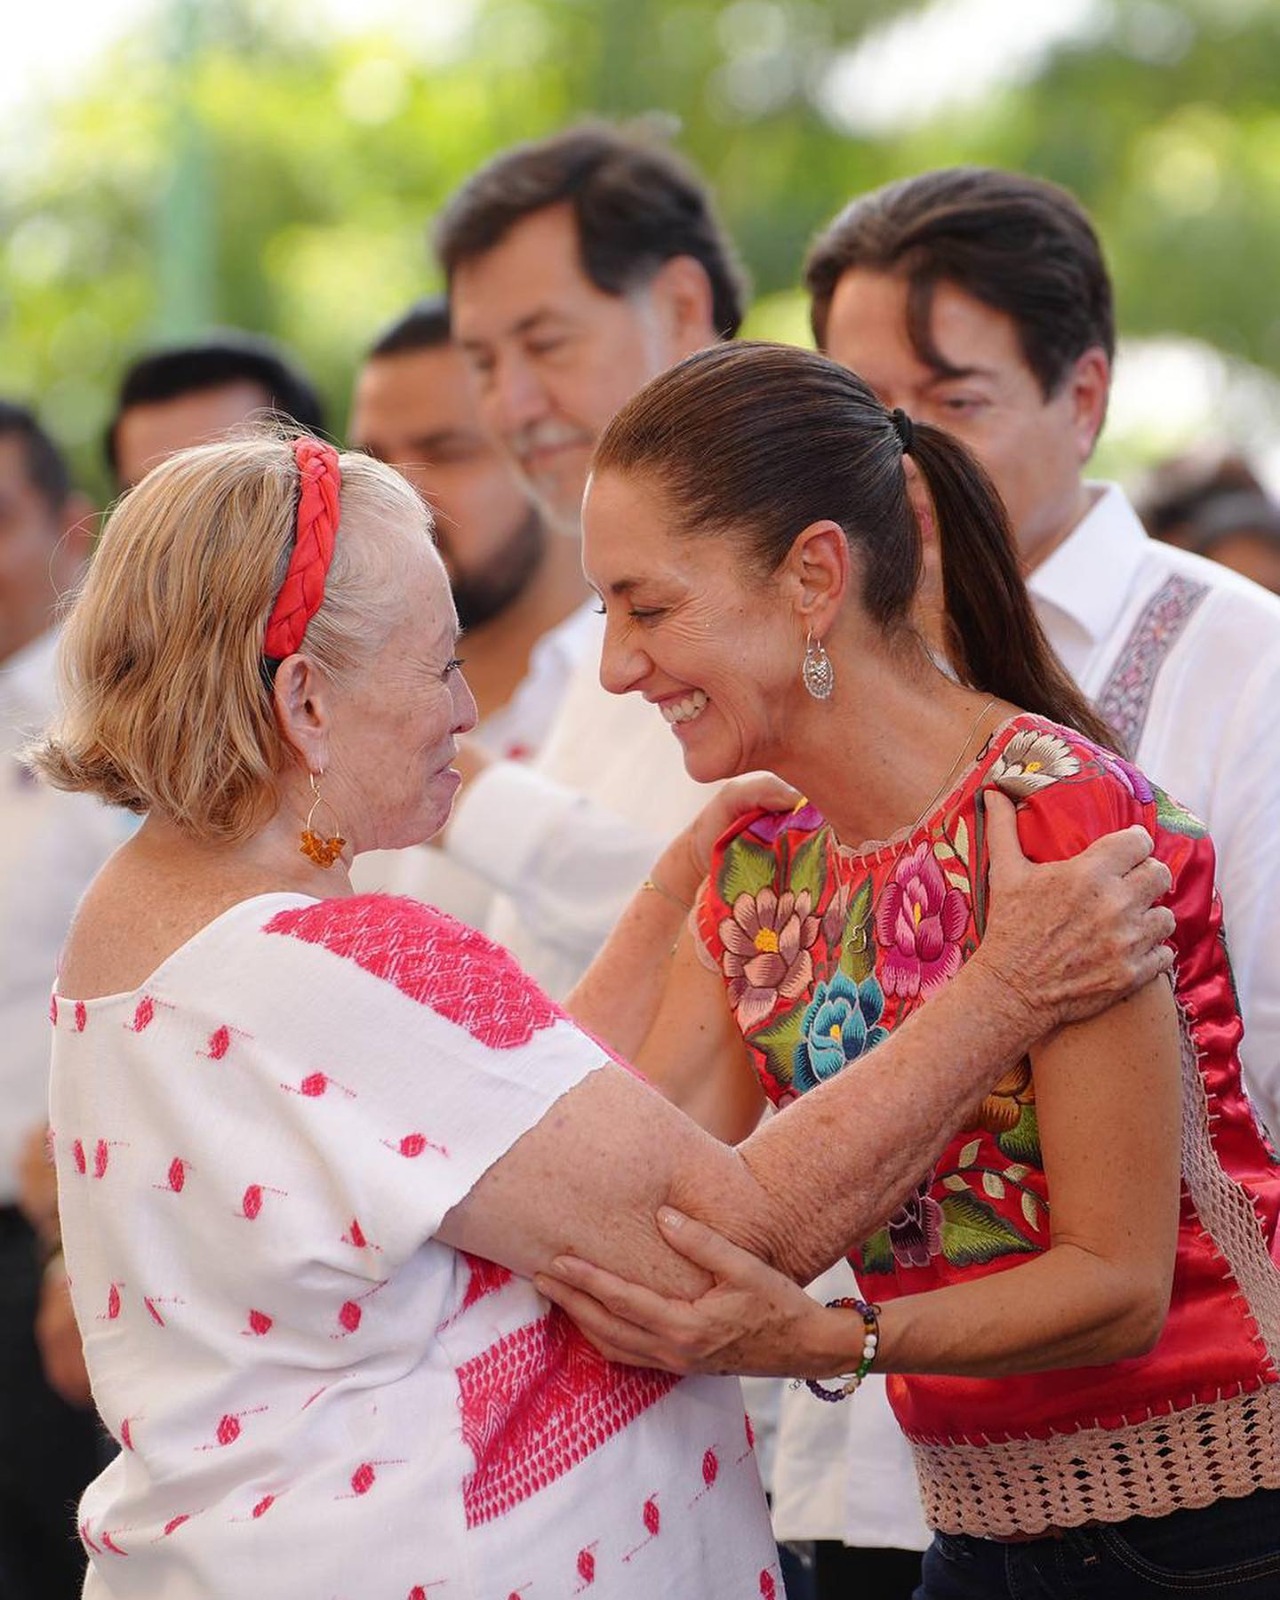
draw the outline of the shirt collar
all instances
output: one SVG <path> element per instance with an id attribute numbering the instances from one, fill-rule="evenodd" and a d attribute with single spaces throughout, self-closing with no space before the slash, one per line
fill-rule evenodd
<path id="1" fill-rule="evenodd" d="M 1121 488 L 1114 484 L 1092 484 L 1087 487 L 1100 492 L 1090 509 L 1068 536 L 1028 577 L 1028 588 L 1037 603 L 1048 605 L 1070 618 L 1095 642 L 1107 636 L 1116 624 L 1142 562 L 1149 537 Z"/>

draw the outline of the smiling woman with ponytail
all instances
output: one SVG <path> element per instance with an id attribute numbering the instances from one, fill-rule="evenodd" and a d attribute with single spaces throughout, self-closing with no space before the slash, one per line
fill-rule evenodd
<path id="1" fill-rule="evenodd" d="M 739 818 L 712 851 L 709 877 L 677 845 L 654 875 L 694 909 L 665 988 L 643 1018 L 637 1063 L 725 1140 L 742 1140 L 769 1101 L 786 1108 L 872 1051 L 883 1072 L 863 1080 L 868 1117 L 886 1088 L 886 1041 L 947 988 L 987 937 L 994 795 L 1015 801 L 1022 848 L 1036 860 L 1064 860 L 1116 826 L 1145 825 L 1173 875 L 1174 973 L 1090 1021 L 1056 1031 L 975 1105 L 936 1161 L 909 1175 L 898 1211 L 850 1255 L 867 1302 L 822 1308 L 757 1259 L 692 1220 L 665 1227 L 669 1239 L 719 1281 L 701 1300 L 673 1302 L 568 1256 L 544 1285 L 612 1358 L 676 1369 L 811 1373 L 822 1350 L 840 1400 L 872 1369 L 886 1372 L 897 1417 L 911 1440 L 934 1538 L 917 1600 L 965 1600 L 1025 1593 L 1101 1597 L 1210 1592 L 1261 1600 L 1280 1586 L 1280 1282 L 1274 1261 L 1280 1177 L 1240 1084 L 1239 1021 L 1214 890 L 1214 849 L 1201 824 L 1116 755 L 1111 735 L 1049 649 L 1028 602 L 1003 510 L 985 474 L 950 435 L 884 408 L 860 378 L 811 352 L 740 343 L 700 353 L 640 391 L 600 439 L 584 509 L 585 566 L 607 615 L 601 681 L 658 706 L 699 780 L 769 768 L 809 797 L 793 812 Z M 918 492 L 928 496 L 944 605 L 935 637 L 924 633 Z M 808 1219 L 833 1175 L 819 1162 L 796 1164 L 787 1215 Z"/>

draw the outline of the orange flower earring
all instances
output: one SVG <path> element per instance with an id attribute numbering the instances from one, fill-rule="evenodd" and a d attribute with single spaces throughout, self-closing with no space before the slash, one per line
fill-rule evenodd
<path id="1" fill-rule="evenodd" d="M 328 869 L 337 861 L 346 842 L 339 832 L 327 837 L 313 830 L 313 821 L 317 810 L 322 804 L 328 809 L 335 823 L 337 819 L 332 807 L 319 793 L 319 775 L 310 771 L 309 778 L 313 799 L 300 838 L 300 851 L 321 868 Z"/>

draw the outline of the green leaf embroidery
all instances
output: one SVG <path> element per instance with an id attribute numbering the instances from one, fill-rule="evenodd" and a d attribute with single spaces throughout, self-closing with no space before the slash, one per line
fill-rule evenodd
<path id="1" fill-rule="evenodd" d="M 872 882 L 869 875 L 849 902 L 838 969 L 859 984 L 873 973 L 875 966 L 875 943 L 871 917 L 872 911 Z"/>
<path id="2" fill-rule="evenodd" d="M 971 1194 L 947 1194 L 940 1202 L 943 1213 L 942 1240 L 944 1257 L 954 1266 L 981 1265 L 1008 1254 L 1033 1252 L 1035 1247 L 1020 1235 L 1015 1228 L 988 1205 Z"/>
<path id="3" fill-rule="evenodd" d="M 764 1053 L 769 1069 L 776 1080 L 786 1088 L 792 1084 L 795 1051 L 801 1037 L 804 1008 L 796 1007 L 780 1015 L 771 1025 L 751 1034 L 749 1040 L 750 1045 Z"/>
<path id="4" fill-rule="evenodd" d="M 1006 1190 L 1004 1181 L 999 1175 L 985 1170 L 982 1174 L 982 1186 L 987 1195 L 994 1199 L 999 1200 L 1004 1198 Z"/>
<path id="5" fill-rule="evenodd" d="M 959 1153 L 956 1164 L 958 1168 L 963 1169 L 972 1165 L 976 1159 L 981 1146 L 981 1138 L 976 1138 L 965 1145 Z"/>
<path id="6" fill-rule="evenodd" d="M 1018 1122 L 1010 1129 L 999 1134 L 996 1141 L 1002 1153 L 1019 1161 L 1028 1163 L 1037 1170 L 1041 1170 L 1043 1165 L 1039 1143 L 1036 1109 L 1032 1103 L 1022 1106 Z"/>
<path id="7" fill-rule="evenodd" d="M 787 887 L 797 894 L 807 889 L 810 893 L 812 906 L 817 906 L 826 880 L 827 866 L 827 852 L 824 832 L 820 831 L 799 847 L 793 855 L 786 878 Z"/>
<path id="8" fill-rule="evenodd" d="M 777 863 L 771 853 L 739 839 L 727 850 L 720 873 L 718 886 L 722 900 L 731 908 L 742 894 L 758 895 L 763 888 L 773 885 Z"/>
<path id="9" fill-rule="evenodd" d="M 1208 831 L 1204 823 L 1196 816 L 1158 788 L 1154 788 L 1158 822 L 1168 831 L 1192 838 L 1204 838 Z"/>
<path id="10" fill-rule="evenodd" d="M 946 1190 L 956 1193 L 967 1193 L 969 1185 L 966 1179 L 960 1173 L 949 1173 L 942 1180 L 942 1185 Z"/>
<path id="11" fill-rule="evenodd" d="M 894 1260 L 888 1229 L 884 1227 L 862 1244 L 859 1253 L 859 1269 L 867 1273 L 887 1273 L 893 1270 Z"/>
<path id="12" fill-rule="evenodd" d="M 1023 1190 L 1021 1197 L 1021 1206 L 1024 1217 L 1029 1225 L 1036 1231 L 1041 1231 L 1041 1218 L 1043 1207 L 1035 1194 L 1028 1190 Z"/>

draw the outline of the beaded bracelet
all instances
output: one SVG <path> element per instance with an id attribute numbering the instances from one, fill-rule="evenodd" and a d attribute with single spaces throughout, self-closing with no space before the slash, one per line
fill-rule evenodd
<path id="1" fill-rule="evenodd" d="M 838 1388 L 825 1388 L 821 1379 L 805 1379 L 805 1385 L 814 1396 L 828 1402 L 837 1402 L 851 1396 L 858 1388 L 870 1370 L 876 1356 L 879 1339 L 879 1306 L 858 1299 L 840 1298 L 827 1302 L 827 1309 L 847 1309 L 856 1311 L 862 1316 L 864 1327 L 864 1339 L 861 1359 L 855 1371 L 841 1380 Z"/>

